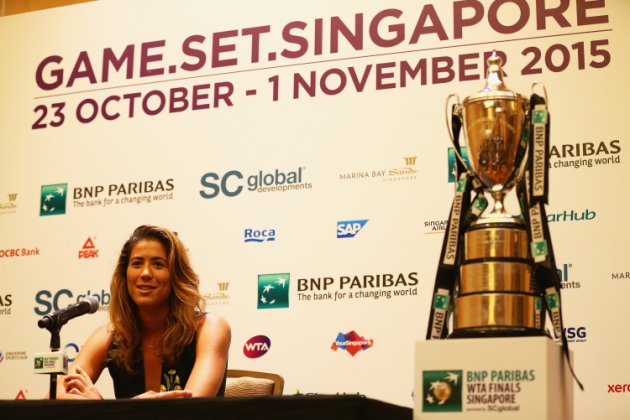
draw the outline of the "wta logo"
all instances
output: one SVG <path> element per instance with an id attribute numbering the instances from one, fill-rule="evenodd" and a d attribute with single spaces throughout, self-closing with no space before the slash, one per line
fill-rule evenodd
<path id="1" fill-rule="evenodd" d="M 243 351 L 246 357 L 251 358 L 258 358 L 263 356 L 269 351 L 271 343 L 270 339 L 266 336 L 262 335 L 258 335 L 249 339 L 245 344 L 243 348 Z"/>

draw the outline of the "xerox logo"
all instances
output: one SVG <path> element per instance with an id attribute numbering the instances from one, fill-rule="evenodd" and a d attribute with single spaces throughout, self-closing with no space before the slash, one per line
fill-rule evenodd
<path id="1" fill-rule="evenodd" d="M 312 184 L 303 181 L 305 167 L 300 167 L 293 171 L 285 171 L 277 169 L 266 172 L 261 171 L 246 177 L 246 186 L 249 191 L 255 191 L 260 193 L 267 192 L 282 192 L 306 189 L 312 188 Z M 245 186 L 243 180 L 245 177 L 242 172 L 235 170 L 231 170 L 222 175 L 214 172 L 205 173 L 201 178 L 201 184 L 203 188 L 199 192 L 202 198 L 207 199 L 211 199 L 216 197 L 221 193 L 228 197 L 234 197 L 240 194 Z"/>
<path id="2" fill-rule="evenodd" d="M 372 339 L 367 339 L 359 335 L 353 330 L 345 334 L 339 332 L 335 340 L 331 345 L 331 349 L 335 351 L 339 349 L 347 351 L 350 355 L 354 357 L 358 352 L 362 350 L 364 351 L 372 347 L 374 343 Z"/>
<path id="3" fill-rule="evenodd" d="M 60 215 L 66 213 L 66 203 L 67 183 L 59 184 L 41 185 L 40 210 L 40 216 Z"/>
<path id="4" fill-rule="evenodd" d="M 362 220 L 357 220 L 337 221 L 337 238 L 351 238 L 355 237 L 364 226 L 367 223 L 368 219 Z"/>
<path id="5" fill-rule="evenodd" d="M 243 347 L 243 351 L 246 357 L 251 358 L 258 358 L 266 354 L 269 350 L 271 345 L 271 340 L 266 336 L 262 335 L 258 335 L 251 338 L 247 341 Z"/>
<path id="6" fill-rule="evenodd" d="M 78 258 L 83 259 L 98 258 L 99 256 L 98 254 L 99 250 L 95 248 L 94 242 L 92 238 L 88 237 L 83 245 L 82 249 L 78 251 Z"/>
<path id="7" fill-rule="evenodd" d="M 246 243 L 253 242 L 258 243 L 275 241 L 276 233 L 275 229 L 248 229 L 250 228 L 244 230 L 244 242 Z"/>
<path id="8" fill-rule="evenodd" d="M 630 384 L 609 384 L 608 387 L 608 393 L 619 393 L 630 392 Z"/>

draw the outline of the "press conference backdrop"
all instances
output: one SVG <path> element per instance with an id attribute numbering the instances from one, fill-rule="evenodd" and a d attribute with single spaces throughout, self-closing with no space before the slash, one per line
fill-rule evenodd
<path id="1" fill-rule="evenodd" d="M 40 317 L 90 294 L 100 298 L 101 311 L 73 320 L 61 330 L 62 345 L 72 359 L 95 327 L 106 322 L 110 280 L 121 245 L 138 224 L 159 224 L 175 230 L 189 249 L 209 310 L 225 317 L 233 327 L 230 367 L 277 372 L 286 378 L 285 394 L 358 394 L 412 407 L 414 342 L 424 339 L 437 261 L 454 189 L 444 109 L 446 95 L 458 92 L 462 98 L 483 88 L 484 60 L 494 48 L 505 58 L 506 85 L 527 96 L 535 79 L 546 84 L 552 116 L 550 162 L 551 192 L 548 214 L 562 285 L 566 331 L 585 392 L 575 392 L 576 419 L 628 418 L 630 366 L 626 361 L 630 264 L 627 259 L 629 150 L 627 129 L 629 4 L 623 1 L 511 1 L 275 2 L 235 1 L 217 6 L 207 1 L 189 1 L 177 8 L 162 0 L 146 1 L 100 1 L 0 19 L 0 108 L 2 137 L 0 159 L 0 398 L 39 399 L 47 392 L 48 377 L 33 374 L 33 353 L 49 350 L 49 334 L 35 325 Z M 106 372 L 97 383 L 106 397 L 114 396 Z M 436 369 L 458 369 L 457 359 Z M 509 208 L 518 211 L 513 196 Z"/>

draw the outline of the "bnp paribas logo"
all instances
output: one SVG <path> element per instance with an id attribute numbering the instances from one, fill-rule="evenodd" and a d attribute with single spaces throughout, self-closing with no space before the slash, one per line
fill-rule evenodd
<path id="1" fill-rule="evenodd" d="M 41 185 L 40 216 L 60 215 L 66 213 L 66 203 L 67 183 L 62 184 Z"/>
<path id="2" fill-rule="evenodd" d="M 440 370 L 438 371 L 423 371 L 423 404 L 422 408 L 424 412 L 462 412 L 462 370 Z"/>
<path id="3" fill-rule="evenodd" d="M 277 273 L 275 274 L 262 274 L 258 275 L 258 298 L 257 309 L 264 309 L 289 308 L 289 293 L 290 273 Z"/>
<path id="4" fill-rule="evenodd" d="M 448 147 L 448 183 L 454 183 L 456 179 L 456 167 L 457 157 L 455 151 L 453 147 Z M 468 151 L 466 146 L 461 146 L 461 153 L 462 157 L 466 163 L 467 166 L 469 166 L 469 158 Z"/>

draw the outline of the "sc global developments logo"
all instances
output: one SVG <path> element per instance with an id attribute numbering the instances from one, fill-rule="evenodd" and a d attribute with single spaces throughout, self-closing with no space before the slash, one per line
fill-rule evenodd
<path id="1" fill-rule="evenodd" d="M 303 182 L 305 167 L 299 167 L 295 170 L 286 171 L 278 169 L 266 172 L 261 170 L 254 174 L 245 177 L 242 172 L 235 170 L 231 170 L 222 175 L 214 172 L 209 172 L 202 175 L 200 182 L 203 188 L 199 192 L 200 196 L 205 199 L 212 199 L 222 194 L 228 197 L 234 197 L 239 195 L 246 186 L 248 191 L 261 193 L 268 192 L 285 192 L 312 188 L 312 184 L 308 182 Z"/>

